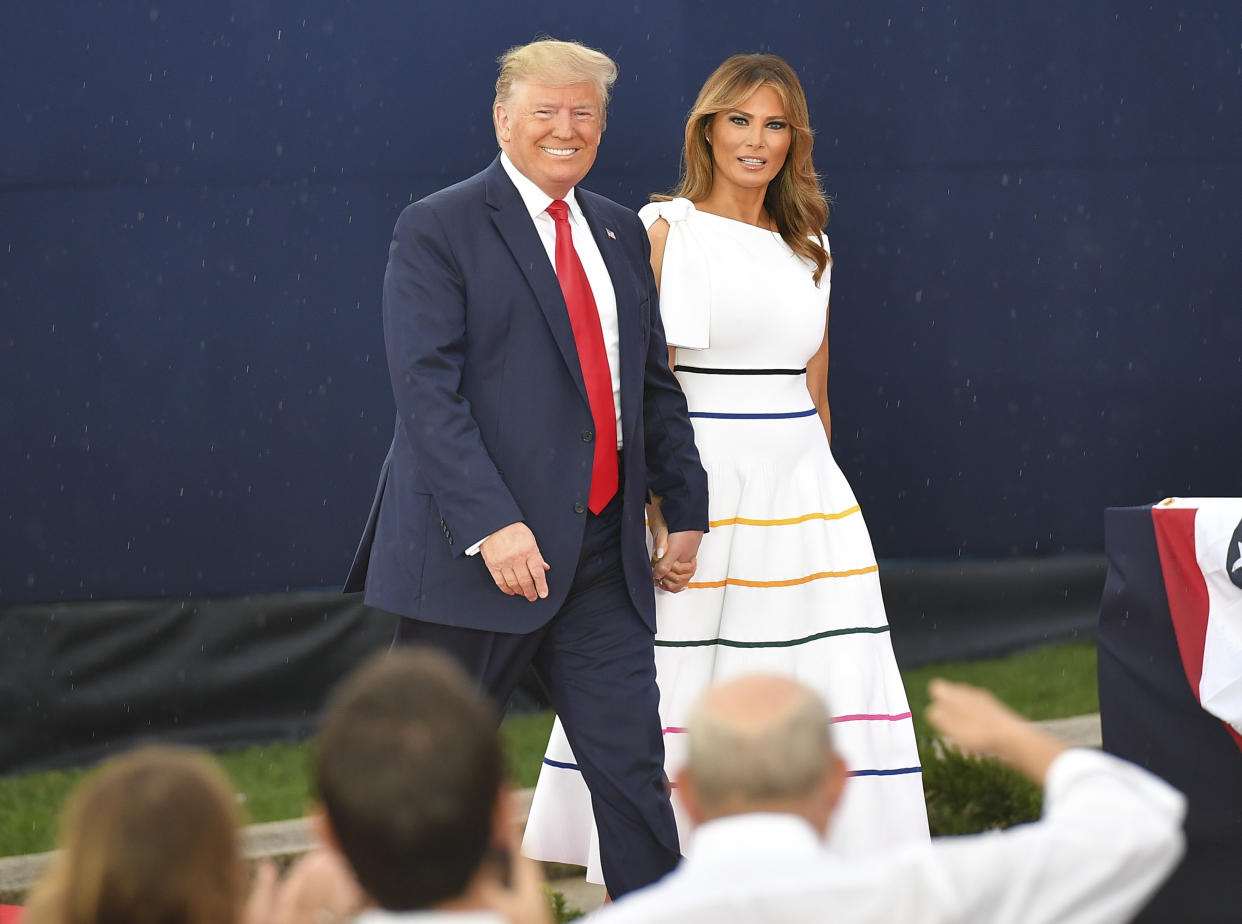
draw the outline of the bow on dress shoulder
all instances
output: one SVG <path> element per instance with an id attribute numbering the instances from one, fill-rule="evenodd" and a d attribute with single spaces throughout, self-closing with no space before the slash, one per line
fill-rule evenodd
<path id="1" fill-rule="evenodd" d="M 706 244 L 692 219 L 696 207 L 686 198 L 676 198 L 669 201 L 648 203 L 638 213 L 645 227 L 649 229 L 661 217 L 669 223 L 669 230 L 662 263 L 660 287 L 660 309 L 667 342 L 672 346 L 694 350 L 708 349 L 711 294 L 711 279 L 707 259 Z"/>

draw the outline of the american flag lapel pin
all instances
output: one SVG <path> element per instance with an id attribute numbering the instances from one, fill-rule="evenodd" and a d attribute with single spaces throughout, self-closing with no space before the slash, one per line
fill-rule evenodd
<path id="1" fill-rule="evenodd" d="M 612 240 L 616 240 L 616 235 L 611 229 L 605 228 L 606 235 Z"/>

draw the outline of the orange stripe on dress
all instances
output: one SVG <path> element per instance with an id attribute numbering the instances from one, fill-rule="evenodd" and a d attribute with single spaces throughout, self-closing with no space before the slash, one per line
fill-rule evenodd
<path id="1" fill-rule="evenodd" d="M 758 526 L 774 526 L 793 525 L 817 519 L 824 520 L 836 520 L 860 512 L 860 505 L 855 505 L 845 510 L 834 513 L 811 513 L 795 517 L 779 519 L 758 519 L 742 517 L 736 517 L 712 521 L 708 522 L 710 528 L 716 528 L 733 525 Z"/>
<path id="2" fill-rule="evenodd" d="M 795 586 L 822 579 L 833 578 L 841 578 L 861 575 L 878 572 L 878 565 L 871 565 L 863 568 L 838 571 L 820 572 L 805 576 L 786 580 L 762 581 L 730 577 L 722 580 L 697 582 L 693 581 L 686 584 L 687 588 L 706 589 L 724 587 L 728 585 L 756 588 L 770 588 Z"/>

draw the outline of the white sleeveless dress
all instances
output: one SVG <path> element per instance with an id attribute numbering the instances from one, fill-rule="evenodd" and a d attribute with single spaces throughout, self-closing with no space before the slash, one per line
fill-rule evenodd
<path id="1" fill-rule="evenodd" d="M 792 676 L 823 694 L 832 715 L 834 742 L 851 772 L 829 836 L 829 846 L 845 853 L 861 853 L 928 838 L 921 772 L 907 698 L 894 660 L 872 544 L 855 496 L 836 463 L 806 387 L 805 365 L 823 342 L 831 266 L 816 286 L 810 265 L 772 232 L 694 209 L 688 199 L 649 204 L 639 213 L 648 227 L 661 216 L 671 224 L 662 267 L 661 311 L 708 480 L 710 530 L 699 549 L 697 574 L 680 595 L 656 590 L 658 627 L 655 652 L 669 779 L 685 760 L 688 711 L 710 685 L 747 672 L 773 672 Z M 527 824 L 523 852 L 535 859 L 586 866 L 590 880 L 600 882 L 598 843 L 587 790 L 558 720 L 552 731 Z M 674 789 L 672 798 L 684 854 L 693 850 L 693 832 Z"/>

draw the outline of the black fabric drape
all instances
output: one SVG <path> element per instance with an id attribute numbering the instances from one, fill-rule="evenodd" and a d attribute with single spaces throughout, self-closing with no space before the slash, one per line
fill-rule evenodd
<path id="1" fill-rule="evenodd" d="M 141 600 L 15 605 L 0 608 L 0 774 L 85 764 L 144 740 L 176 741 L 219 749 L 302 737 L 314 733 L 318 712 L 331 686 L 364 656 L 389 646 L 397 617 L 363 606 L 359 596 L 326 591 L 178 600 Z M 1097 555 L 1059 558 L 964 562 L 881 562 L 881 574 L 898 660 L 902 667 L 999 654 L 1040 643 L 1093 635 L 1104 563 Z M 544 706 L 541 692 L 532 678 L 517 693 L 512 708 L 519 710 Z"/>

